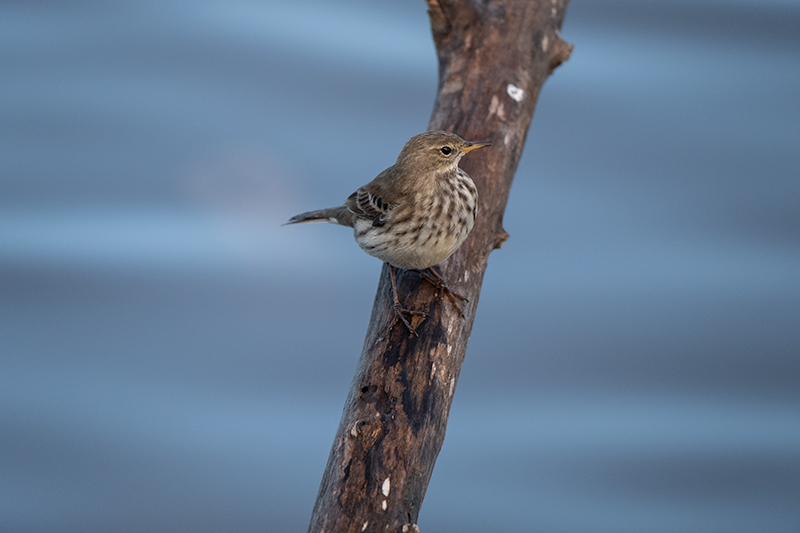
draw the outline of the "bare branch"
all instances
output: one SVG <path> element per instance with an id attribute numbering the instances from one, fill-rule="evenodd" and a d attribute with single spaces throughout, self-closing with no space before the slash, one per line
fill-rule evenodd
<path id="1" fill-rule="evenodd" d="M 439 86 L 429 129 L 444 129 L 473 141 L 491 141 L 493 146 L 465 160 L 463 166 L 474 180 L 480 192 L 479 216 L 471 235 L 460 249 L 440 266 L 443 274 L 452 289 L 470 298 L 462 307 L 465 319 L 439 298 L 430 284 L 422 283 L 417 272 L 399 271 L 398 288 L 405 308 L 427 312 L 429 318 L 411 317 L 420 338 L 412 337 L 402 324 L 395 325 L 388 266 L 383 269 L 365 342 L 327 465 L 309 527 L 309 532 L 412 532 L 444 437 L 450 407 L 473 323 L 489 254 L 509 238 L 502 226 L 503 213 L 539 92 L 549 73 L 569 57 L 572 47 L 558 35 L 568 0 L 426 0 L 439 60 Z"/>

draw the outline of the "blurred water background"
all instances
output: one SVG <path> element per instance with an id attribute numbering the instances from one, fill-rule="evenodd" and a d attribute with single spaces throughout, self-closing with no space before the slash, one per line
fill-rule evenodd
<path id="1" fill-rule="evenodd" d="M 333 205 L 392 163 L 406 139 L 426 128 L 436 89 L 436 61 L 423 1 L 134 0 L 127 2 L 62 2 L 39 0 L 0 3 L 0 530 L 13 532 L 193 531 L 304 531 L 363 340 L 381 265 L 358 249 L 349 231 L 332 226 L 279 227 L 296 212 Z M 420 517 L 421 531 L 586 532 L 798 532 L 800 522 L 800 2 L 775 0 L 572 0 L 562 33 L 576 50 L 545 84 L 504 219 L 512 239 L 492 254 L 445 441 Z"/>

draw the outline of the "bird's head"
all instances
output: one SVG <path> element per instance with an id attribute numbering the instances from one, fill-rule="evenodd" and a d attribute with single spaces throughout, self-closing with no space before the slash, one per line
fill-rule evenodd
<path id="1" fill-rule="evenodd" d="M 429 131 L 413 137 L 407 142 L 398 157 L 396 165 L 417 175 L 445 172 L 455 170 L 461 158 L 470 151 L 490 145 L 490 143 L 466 141 L 455 134 L 443 131 Z"/>

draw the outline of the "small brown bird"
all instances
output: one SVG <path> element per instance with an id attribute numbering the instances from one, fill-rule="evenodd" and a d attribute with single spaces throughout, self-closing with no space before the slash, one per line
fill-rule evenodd
<path id="1" fill-rule="evenodd" d="M 454 134 L 442 131 L 430 131 L 413 137 L 405 144 L 395 164 L 382 172 L 373 180 L 350 195 L 342 206 L 303 213 L 292 217 L 286 224 L 313 222 L 329 222 L 353 228 L 356 242 L 367 253 L 389 264 L 396 315 L 412 333 L 417 334 L 403 314 L 427 316 L 423 313 L 402 308 L 398 299 L 395 276 L 395 268 L 419 270 L 422 276 L 441 291 L 462 314 L 454 298 L 467 299 L 449 289 L 440 275 L 433 267 L 446 259 L 458 249 L 472 229 L 477 215 L 478 193 L 473 181 L 458 165 L 460 159 L 468 152 L 491 144 L 480 142 L 468 142 Z M 425 275 L 424 270 L 430 271 L 431 276 Z"/>

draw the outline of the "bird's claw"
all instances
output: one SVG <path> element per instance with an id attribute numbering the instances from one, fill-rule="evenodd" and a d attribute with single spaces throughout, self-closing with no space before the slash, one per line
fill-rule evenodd
<path id="1" fill-rule="evenodd" d="M 445 295 L 459 315 L 460 318 L 464 318 L 464 315 L 456 301 L 457 298 L 463 302 L 469 303 L 469 301 L 466 297 L 450 289 L 444 281 L 442 277 L 431 268 L 426 269 L 431 272 L 433 276 L 424 271 L 420 271 L 420 276 L 427 281 L 432 284 L 437 291 L 440 302 L 444 300 Z"/>
<path id="2" fill-rule="evenodd" d="M 399 320 L 404 324 L 411 334 L 419 338 L 419 335 L 409 321 L 403 316 L 403 312 L 413 316 L 420 316 L 424 318 L 428 318 L 428 314 L 423 312 L 410 310 L 400 307 L 399 302 L 394 305 L 395 317 L 391 327 L 393 327 L 397 322 Z"/>

